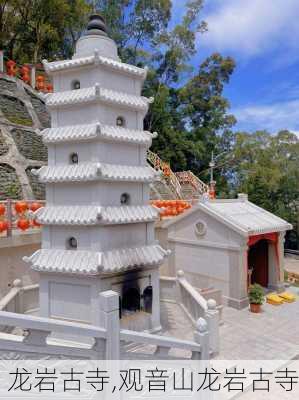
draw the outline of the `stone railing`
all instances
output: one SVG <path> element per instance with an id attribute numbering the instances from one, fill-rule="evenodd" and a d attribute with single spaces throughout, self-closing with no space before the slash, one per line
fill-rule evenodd
<path id="1" fill-rule="evenodd" d="M 181 185 L 184 184 L 189 184 L 193 187 L 194 191 L 193 194 L 196 195 L 200 195 L 204 193 L 208 192 L 209 188 L 207 184 L 206 184 L 197 177 L 193 172 L 189 170 L 189 171 L 176 172 L 175 174 Z"/>
<path id="2" fill-rule="evenodd" d="M 26 286 L 22 286 L 21 280 L 17 279 L 13 283 L 12 287 L 8 293 L 0 301 L 0 311 L 3 311 L 26 314 L 34 313 L 38 309 L 38 305 L 39 285 L 35 284 Z"/>
<path id="3" fill-rule="evenodd" d="M 208 309 L 208 301 L 200 295 L 198 291 L 188 282 L 184 275 L 183 271 L 178 271 L 177 278 L 179 293 L 180 302 L 185 311 L 189 316 L 193 323 L 195 323 L 199 317 L 204 317 Z"/>
<path id="4" fill-rule="evenodd" d="M 163 177 L 167 182 L 176 196 L 180 199 L 181 197 L 181 186 L 179 181 L 176 175 L 171 169 L 169 164 L 162 160 L 160 158 L 157 154 L 149 150 L 147 152 L 147 159 L 149 162 L 154 168 L 162 173 Z"/>
<path id="5" fill-rule="evenodd" d="M 107 334 L 105 329 L 97 327 L 91 327 L 81 324 L 63 321 L 60 321 L 0 311 L 0 324 L 10 328 L 12 332 L 16 328 L 23 331 L 20 335 L 0 333 L 0 359 L 59 359 L 63 358 L 80 359 L 100 359 L 105 357 L 106 339 Z M 91 345 L 76 343 L 76 345 L 66 340 L 51 339 L 52 333 L 66 335 L 77 335 L 78 337 L 93 338 L 94 343 Z"/>
<path id="6" fill-rule="evenodd" d="M 194 326 L 196 327 L 198 319 L 203 319 L 207 321 L 209 334 L 210 350 L 215 356 L 219 351 L 219 343 L 220 339 L 219 334 L 219 327 L 220 319 L 216 301 L 213 299 L 206 300 L 186 279 L 183 271 L 179 271 L 176 278 L 174 277 L 161 277 L 160 282 L 161 294 L 160 296 L 162 301 L 166 301 L 175 302 L 179 304 Z"/>
<path id="7" fill-rule="evenodd" d="M 5 311 L 0 311 L 0 326 L 6 329 L 1 329 L 0 336 L 0 359 L 36 359 L 51 358 L 56 359 L 63 358 L 86 359 L 104 359 L 137 358 L 146 358 L 144 353 L 140 354 L 134 353 L 130 355 L 125 351 L 121 352 L 121 343 L 128 343 L 155 346 L 155 353 L 147 355 L 147 359 L 158 359 L 169 358 L 169 352 L 173 349 L 185 350 L 190 354 L 192 359 L 209 359 L 210 353 L 208 322 L 202 318 L 197 321 L 194 336 L 194 341 L 185 341 L 170 337 L 163 336 L 120 329 L 119 310 L 119 295 L 112 291 L 99 293 L 99 313 L 101 313 L 101 327 L 87 325 L 65 321 L 58 321 L 53 319 L 37 317 Z M 1 302 L 4 309 L 13 308 L 18 309 L 17 301 L 23 288 L 16 285 L 10 292 L 10 300 L 7 295 Z M 76 336 L 76 341 L 67 338 Z M 55 337 L 59 333 L 59 338 Z M 13 332 L 14 334 L 6 333 Z"/>
<path id="8" fill-rule="evenodd" d="M 179 358 L 171 355 L 172 350 L 183 350 L 191 354 L 190 358 L 195 360 L 208 359 L 210 358 L 209 342 L 209 335 L 207 323 L 204 319 L 200 318 L 197 322 L 194 334 L 194 341 L 182 340 L 170 337 L 147 333 L 125 330 L 121 330 L 120 335 L 120 339 L 124 342 L 134 343 L 150 346 L 155 346 L 155 350 L 149 358 L 156 359 L 160 359 Z"/>

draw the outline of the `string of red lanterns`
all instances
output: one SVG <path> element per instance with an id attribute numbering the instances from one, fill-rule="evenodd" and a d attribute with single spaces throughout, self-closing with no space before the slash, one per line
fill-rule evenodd
<path id="1" fill-rule="evenodd" d="M 17 218 L 15 222 L 17 228 L 23 231 L 25 231 L 31 227 L 40 227 L 41 225 L 37 222 L 35 218 L 30 218 L 29 211 L 34 212 L 43 206 L 41 203 L 35 202 L 29 203 L 25 201 L 17 201 L 14 205 L 14 209 Z M 2 203 L 0 203 L 0 233 L 6 232 L 10 227 L 10 223 L 7 219 L 7 210 L 6 206 Z"/>
<path id="2" fill-rule="evenodd" d="M 17 77 L 17 76 L 20 71 L 20 79 L 24 81 L 26 84 L 31 85 L 30 68 L 28 65 L 24 65 L 19 68 L 17 64 L 14 60 L 9 60 L 5 63 L 6 67 L 6 72 L 8 76 L 13 77 Z M 47 92 L 53 92 L 53 85 L 50 83 L 46 82 L 46 77 L 43 75 L 37 75 L 34 89 L 37 89 L 38 91 Z"/>
<path id="3" fill-rule="evenodd" d="M 192 207 L 190 203 L 184 200 L 155 200 L 150 203 L 154 206 L 162 209 L 160 213 L 161 218 L 166 217 L 171 217 L 176 216 L 183 213 L 183 212 Z"/>

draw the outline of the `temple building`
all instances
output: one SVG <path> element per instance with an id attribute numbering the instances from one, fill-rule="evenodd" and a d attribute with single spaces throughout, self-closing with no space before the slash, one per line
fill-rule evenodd
<path id="1" fill-rule="evenodd" d="M 75 54 L 71 60 L 51 62 L 44 61 L 45 70 L 53 79 L 54 93 L 46 95 L 46 104 L 51 114 L 52 126 L 43 131 L 43 139 L 48 148 L 48 165 L 40 168 L 37 172 L 40 181 L 46 184 L 46 206 L 36 212 L 36 218 L 43 225 L 42 248 L 28 258 L 32 268 L 40 273 L 40 316 L 101 325 L 101 317 L 98 312 L 98 293 L 110 289 L 119 293 L 121 321 L 123 327 L 156 330 L 160 328 L 159 268 L 168 254 L 154 239 L 154 224 L 159 212 L 149 204 L 149 184 L 159 178 L 158 173 L 146 163 L 146 152 L 151 144 L 154 134 L 143 130 L 143 121 L 152 100 L 140 95 L 147 70 L 123 63 L 119 58 L 115 42 L 108 36 L 104 21 L 100 15 L 92 15 L 85 33 L 77 42 Z"/>
<path id="2" fill-rule="evenodd" d="M 196 287 L 205 290 L 218 289 L 222 291 L 224 303 L 238 309 L 246 307 L 248 303 L 248 288 L 250 284 L 257 283 L 269 290 L 284 290 L 284 239 L 286 231 L 292 229 L 292 225 L 282 219 L 250 202 L 245 194 L 240 194 L 238 199 L 219 199 L 209 200 L 204 198 L 187 211 L 177 217 L 157 223 L 156 234 L 162 246 L 171 250 L 171 255 L 165 262 L 161 269 L 161 274 L 168 276 L 175 276 L 178 271 L 184 270 L 186 277 Z"/>

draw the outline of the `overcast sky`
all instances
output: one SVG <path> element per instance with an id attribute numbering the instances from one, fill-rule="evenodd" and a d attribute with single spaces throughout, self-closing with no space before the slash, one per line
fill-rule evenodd
<path id="1" fill-rule="evenodd" d="M 265 128 L 274 133 L 281 129 L 288 129 L 299 133 L 299 0 L 205 0 L 203 18 L 208 22 L 208 32 L 198 36 L 198 52 L 193 62 L 195 66 L 212 52 L 218 51 L 222 54 L 233 56 L 237 63 L 237 67 L 230 83 L 225 90 L 225 94 L 230 101 L 233 112 L 238 120 L 237 128 L 252 131 Z M 178 19 L 183 11 L 185 0 L 173 0 L 174 18 Z"/>

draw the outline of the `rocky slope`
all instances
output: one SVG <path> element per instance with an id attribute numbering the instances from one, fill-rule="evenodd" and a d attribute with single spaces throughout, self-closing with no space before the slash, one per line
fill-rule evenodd
<path id="1" fill-rule="evenodd" d="M 44 128 L 50 126 L 50 119 L 41 96 L 29 86 L 25 84 L 20 80 L 3 75 L 0 75 L 0 200 L 4 200 L 8 198 L 15 199 L 23 198 L 28 199 L 43 199 L 45 195 L 43 186 L 37 182 L 36 178 L 31 172 L 32 168 L 37 168 L 43 165 L 47 162 L 47 150 L 43 143 L 39 132 Z"/>

